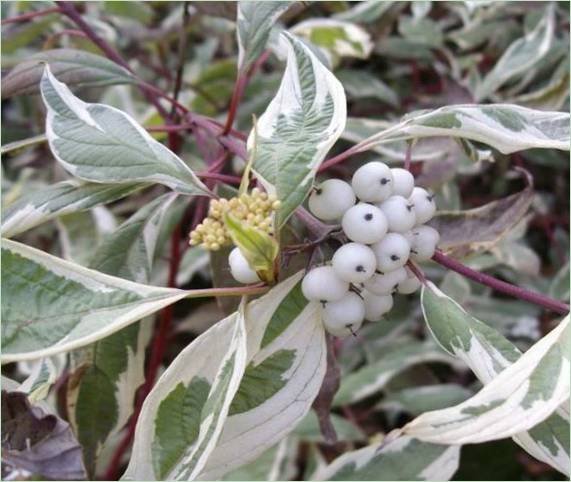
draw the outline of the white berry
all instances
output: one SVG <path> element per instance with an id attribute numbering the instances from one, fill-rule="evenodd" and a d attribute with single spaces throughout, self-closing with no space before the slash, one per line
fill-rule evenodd
<path id="1" fill-rule="evenodd" d="M 404 266 L 384 274 L 375 274 L 368 280 L 364 282 L 364 287 L 369 291 L 377 295 L 385 295 L 390 294 L 395 290 L 397 285 L 407 279 L 407 273 Z"/>
<path id="2" fill-rule="evenodd" d="M 347 293 L 349 289 L 349 284 L 336 276 L 334 269 L 330 266 L 317 267 L 308 272 L 303 279 L 302 284 L 302 293 L 309 301 L 337 301 L 343 298 Z"/>
<path id="3" fill-rule="evenodd" d="M 387 231 L 387 221 L 384 214 L 380 209 L 373 205 L 365 203 L 359 203 L 347 210 L 344 215 L 342 221 L 342 228 L 348 238 L 356 243 L 371 244 L 380 241 L 385 235 Z"/>
<path id="4" fill-rule="evenodd" d="M 393 180 L 391 170 L 387 165 L 381 162 L 369 162 L 356 170 L 352 178 L 351 185 L 356 195 L 361 201 L 372 202 L 381 202 L 389 197 L 393 191 Z"/>
<path id="5" fill-rule="evenodd" d="M 366 291 L 362 294 L 364 295 L 365 315 L 365 319 L 372 321 L 380 321 L 383 315 L 391 310 L 393 306 L 393 299 L 391 295 L 376 295 L 370 292 Z"/>
<path id="6" fill-rule="evenodd" d="M 416 292 L 421 285 L 421 282 L 414 276 L 406 278 L 406 280 L 398 284 L 397 289 L 398 294 L 410 294 Z"/>
<path id="7" fill-rule="evenodd" d="M 325 221 L 330 221 L 340 219 L 347 210 L 356 203 L 356 198 L 352 188 L 348 183 L 337 179 L 329 179 L 316 186 L 314 190 L 311 194 L 308 202 L 309 210 L 318 218 Z"/>
<path id="8" fill-rule="evenodd" d="M 378 205 L 387 219 L 389 231 L 398 232 L 405 232 L 411 229 L 416 224 L 416 218 L 412 202 L 400 195 L 395 195 L 390 197 Z"/>
<path id="9" fill-rule="evenodd" d="M 376 258 L 374 253 L 371 248 L 363 244 L 355 243 L 349 243 L 344 245 L 336 251 L 332 259 L 332 266 L 337 276 L 344 281 L 352 283 L 361 283 L 368 279 L 374 274 L 376 267 Z"/>
<path id="10" fill-rule="evenodd" d="M 409 258 L 410 252 L 410 244 L 406 238 L 401 234 L 397 233 L 388 233 L 381 241 L 371 246 L 377 259 L 377 267 L 383 274 L 399 268 L 405 265 Z"/>
<path id="11" fill-rule="evenodd" d="M 228 260 L 230 271 L 234 279 L 239 282 L 245 284 L 249 284 L 261 281 L 256 272 L 256 271 L 251 268 L 247 260 L 243 255 L 237 246 L 230 252 Z"/>
<path id="12" fill-rule="evenodd" d="M 436 206 L 434 200 L 434 196 L 424 189 L 419 187 L 415 187 L 409 199 L 413 203 L 416 220 L 417 225 L 423 224 L 429 221 L 434 215 L 436 211 Z"/>
<path id="13" fill-rule="evenodd" d="M 391 171 L 393 178 L 393 195 L 399 195 L 408 198 L 412 194 L 414 186 L 414 178 L 412 174 L 407 170 L 402 168 L 392 168 Z"/>
<path id="14" fill-rule="evenodd" d="M 432 258 L 440 238 L 438 231 L 430 226 L 423 225 L 415 228 L 410 232 L 405 234 L 411 245 L 411 258 L 417 261 L 424 261 Z"/>
<path id="15" fill-rule="evenodd" d="M 327 331 L 333 335 L 339 337 L 345 337 L 352 334 L 360 328 L 365 316 L 365 307 L 364 302 L 356 293 L 349 292 L 340 301 L 327 302 L 323 309 L 323 323 Z"/>

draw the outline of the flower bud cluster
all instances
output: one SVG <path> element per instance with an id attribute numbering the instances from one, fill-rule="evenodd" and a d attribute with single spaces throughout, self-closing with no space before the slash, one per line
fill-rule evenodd
<path id="1" fill-rule="evenodd" d="M 228 212 L 245 224 L 272 235 L 274 231 L 273 220 L 273 214 L 280 205 L 280 201 L 276 199 L 275 195 L 269 195 L 255 187 L 250 193 L 244 193 L 235 198 L 211 200 L 208 215 L 190 234 L 190 245 L 201 245 L 205 249 L 215 251 L 224 246 L 231 244 L 231 238 L 224 222 L 224 215 Z"/>

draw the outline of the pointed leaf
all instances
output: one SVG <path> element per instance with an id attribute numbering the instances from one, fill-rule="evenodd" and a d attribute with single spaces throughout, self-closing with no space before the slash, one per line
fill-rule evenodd
<path id="1" fill-rule="evenodd" d="M 96 87 L 118 84 L 132 83 L 136 82 L 135 77 L 123 67 L 105 57 L 80 50 L 63 48 L 40 52 L 30 56 L 23 62 L 14 67 L 2 80 L 2 99 L 22 94 L 37 93 L 39 89 L 39 84 L 44 68 L 43 64 L 49 63 L 55 76 L 68 85 L 83 87 L 87 86 Z"/>
<path id="2" fill-rule="evenodd" d="M 133 119 L 122 111 L 107 105 L 86 103 L 75 97 L 66 85 L 57 80 L 46 65 L 41 82 L 41 94 L 47 109 L 46 130 L 50 147 L 57 160 L 73 175 L 85 180 L 103 183 L 155 182 L 167 185 L 172 189 L 184 194 L 210 195 L 211 193 L 186 164 L 170 150 L 155 140 Z"/>
<path id="3" fill-rule="evenodd" d="M 2 291 L 5 297 L 2 306 L 2 362 L 39 358 L 74 349 L 96 341 L 191 294 L 182 290 L 154 287 L 133 282 L 100 273 L 63 260 L 36 249 L 8 240 L 2 240 Z"/>
<path id="4" fill-rule="evenodd" d="M 424 316 L 432 335 L 443 348 L 466 363 L 482 383 L 487 384 L 519 359 L 521 355 L 519 349 L 495 330 L 465 312 L 462 307 L 430 283 L 422 291 L 421 298 Z M 569 417 L 559 410 L 528 432 L 521 432 L 514 437 L 514 441 L 536 458 L 551 465 L 562 473 L 569 473 Z"/>
<path id="5" fill-rule="evenodd" d="M 174 360 L 145 400 L 137 425 L 131 460 L 122 480 L 194 480 L 204 466 L 218 439 L 246 366 L 246 333 L 242 309 L 215 325 L 196 339 Z"/>
<path id="6" fill-rule="evenodd" d="M 366 480 L 377 481 L 385 480 L 389 481 L 402 480 L 449 480 L 455 473 L 459 465 L 460 446 L 453 446 L 439 445 L 423 442 L 406 436 L 402 436 L 387 443 L 374 444 L 358 450 L 345 453 L 336 459 L 329 465 L 319 470 L 313 480 L 351 480 L 362 481 Z"/>
<path id="7" fill-rule="evenodd" d="M 63 215 L 87 210 L 103 204 L 115 201 L 145 187 L 145 184 L 130 184 L 118 185 L 87 183 L 81 183 L 77 181 L 64 181 L 37 191 L 32 191 L 25 194 L 3 211 L 1 232 L 4 237 L 12 237 L 47 221 Z"/>
<path id="8" fill-rule="evenodd" d="M 305 44 L 291 35 L 284 33 L 281 38 L 288 51 L 287 66 L 278 92 L 257 123 L 258 139 L 253 169 L 267 189 L 276 194 L 281 203 L 277 213 L 277 227 L 283 226 L 296 207 L 301 204 L 312 187 L 315 174 L 324 157 L 343 131 L 346 119 L 346 101 L 343 87 L 330 71 L 326 69 Z M 249 148 L 252 148 L 253 132 L 248 139 Z"/>

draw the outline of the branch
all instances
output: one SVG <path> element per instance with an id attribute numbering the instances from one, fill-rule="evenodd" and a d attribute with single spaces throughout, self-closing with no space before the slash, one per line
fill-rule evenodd
<path id="1" fill-rule="evenodd" d="M 1 25 L 11 24 L 12 23 L 18 23 L 26 21 L 37 17 L 44 16 L 54 13 L 60 13 L 60 7 L 52 7 L 43 10 L 39 10 L 30 12 L 13 17 L 5 19 L 1 21 Z"/>
<path id="2" fill-rule="evenodd" d="M 560 314 L 565 315 L 569 313 L 570 307 L 566 304 L 539 293 L 533 292 L 500 280 L 496 278 L 474 270 L 464 265 L 458 261 L 445 255 L 440 251 L 436 251 L 432 259 L 443 266 L 456 272 L 472 280 L 490 287 L 495 290 L 523 300 L 545 308 Z"/>

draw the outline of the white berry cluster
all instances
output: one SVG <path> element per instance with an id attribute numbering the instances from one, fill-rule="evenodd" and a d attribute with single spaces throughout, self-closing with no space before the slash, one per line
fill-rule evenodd
<path id="1" fill-rule="evenodd" d="M 364 320 L 379 321 L 393 306 L 393 293 L 410 294 L 419 288 L 420 282 L 405 265 L 409 259 L 420 261 L 431 259 L 439 240 L 439 233 L 431 227 L 425 225 L 437 211 L 432 195 L 423 188 L 414 186 L 414 178 L 406 169 L 392 168 L 381 162 L 370 162 L 359 168 L 354 174 L 350 184 L 337 179 L 326 180 L 314 189 L 309 199 L 309 209 L 317 217 L 325 221 L 341 220 L 342 229 L 350 241 L 335 252 L 330 265 L 317 267 L 308 272 L 302 281 L 302 290 L 306 299 L 323 303 L 323 322 L 327 330 L 334 336 L 344 337 L 358 330 Z"/>

